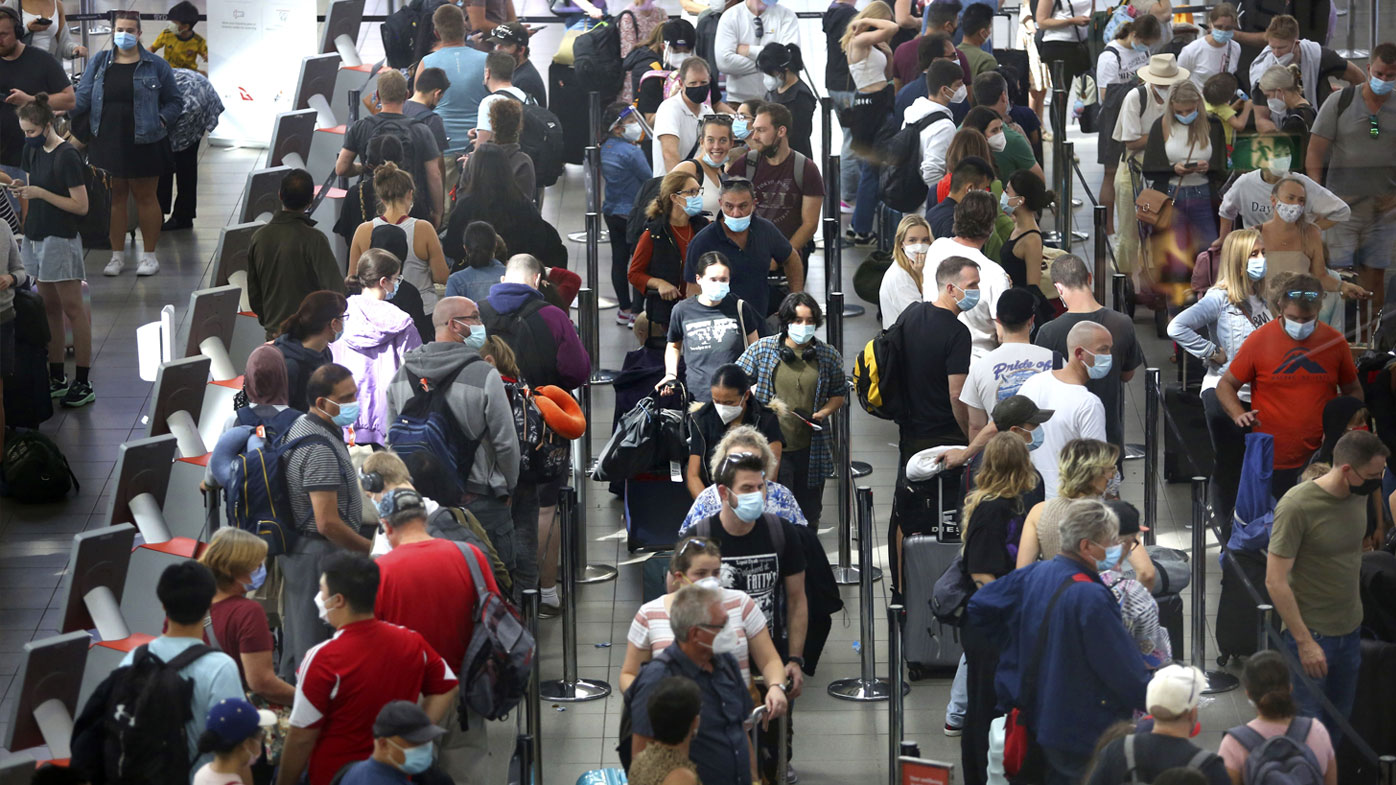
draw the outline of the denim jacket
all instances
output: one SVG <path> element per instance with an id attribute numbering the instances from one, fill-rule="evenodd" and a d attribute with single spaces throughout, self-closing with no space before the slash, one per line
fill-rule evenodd
<path id="1" fill-rule="evenodd" d="M 1186 351 L 1206 362 L 1207 370 L 1203 382 L 1203 389 L 1215 388 L 1244 341 L 1256 328 L 1271 320 L 1271 315 L 1263 303 L 1252 295 L 1248 299 L 1249 316 L 1238 306 L 1232 303 L 1224 289 L 1212 287 L 1197 302 L 1180 313 L 1168 326 L 1168 336 Z M 1216 365 L 1209 360 L 1219 347 L 1228 359 L 1221 365 Z M 1241 393 L 1242 400 L 1249 400 L 1249 385 L 1245 385 Z"/>
<path id="2" fill-rule="evenodd" d="M 182 93 L 175 80 L 173 70 L 164 59 L 153 54 L 138 44 L 140 59 L 135 68 L 134 112 L 135 116 L 135 144 L 146 144 L 163 140 L 178 120 L 183 108 Z M 79 116 L 90 111 L 89 126 L 94 137 L 99 131 L 102 111 L 105 73 L 112 60 L 113 50 L 109 48 L 95 53 L 76 90 L 76 105 L 71 114 Z"/>

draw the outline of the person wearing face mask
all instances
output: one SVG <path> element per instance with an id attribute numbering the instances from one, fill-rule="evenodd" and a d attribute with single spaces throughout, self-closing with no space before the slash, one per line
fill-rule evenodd
<path id="1" fill-rule="evenodd" d="M 885 271 L 879 286 L 879 302 L 880 319 L 883 329 L 889 329 L 908 306 L 922 300 L 923 276 L 926 257 L 933 237 L 929 224 L 921 215 L 913 213 L 904 216 L 898 226 L 892 249 L 894 264 Z"/>
<path id="2" fill-rule="evenodd" d="M 297 668 L 308 649 L 327 638 L 329 632 L 314 617 L 318 565 L 325 557 L 341 549 L 368 554 L 372 542 L 358 532 L 362 516 L 362 497 L 358 484 L 358 475 L 344 441 L 345 428 L 359 418 L 358 389 L 350 370 L 332 362 L 315 370 L 306 384 L 309 412 L 295 421 L 284 438 L 289 439 L 307 438 L 285 452 L 283 463 L 297 537 L 288 552 L 277 557 L 285 581 L 283 587 L 283 645 L 276 673 L 288 682 L 295 681 Z"/>
<path id="3" fill-rule="evenodd" d="M 1360 286 L 1344 281 L 1329 271 L 1322 234 L 1318 227 L 1306 219 L 1307 189 L 1303 182 L 1292 176 L 1285 176 L 1272 187 L 1270 199 L 1272 206 L 1271 217 L 1259 227 L 1269 270 L 1273 275 L 1284 272 L 1307 273 L 1319 279 L 1327 292 L 1340 294 L 1344 299 L 1365 299 L 1371 295 Z M 1326 298 L 1331 309 L 1336 298 Z M 1326 315 L 1324 321 L 1332 321 Z"/>
<path id="4" fill-rule="evenodd" d="M 603 176 L 605 181 L 603 215 L 611 238 L 611 279 L 618 304 L 617 323 L 624 327 L 631 327 L 643 304 L 637 291 L 633 298 L 627 275 L 633 249 L 627 241 L 627 221 L 637 194 L 651 177 L 651 163 L 637 145 L 643 134 L 638 118 L 628 105 L 617 103 L 608 107 L 602 118 L 602 127 L 609 129 L 600 151 Z"/>
<path id="5" fill-rule="evenodd" d="M 695 501 L 713 481 L 713 460 L 719 446 L 729 434 L 745 425 L 757 429 L 771 451 L 773 476 L 778 476 L 786 441 L 777 412 L 784 410 L 785 404 L 776 401 L 770 408 L 752 394 L 750 376 L 738 365 L 731 363 L 718 367 L 711 376 L 710 400 L 693 411 L 688 444 L 690 453 L 685 476 L 688 489 Z"/>
<path id="6" fill-rule="evenodd" d="M 1062 552 L 1053 558 L 1017 569 L 977 590 L 969 600 L 964 634 L 981 636 L 999 651 L 995 685 L 1000 704 L 1018 708 L 1018 719 L 1042 748 L 1046 766 L 1045 782 L 1054 785 L 1081 781 L 1100 733 L 1113 723 L 1130 718 L 1132 711 L 1147 709 L 1146 693 L 1149 677 L 1144 660 L 1121 621 L 1119 607 L 1112 593 L 1102 584 L 1099 573 L 1118 562 L 1120 549 L 1119 521 L 1115 513 L 1099 500 L 1075 501 L 1060 527 Z M 1052 645 L 1040 645 L 1045 626 Z"/>
<path id="7" fill-rule="evenodd" d="M 110 236 L 112 257 L 104 269 L 105 276 L 118 276 L 124 267 L 128 196 L 134 196 L 144 248 L 136 274 L 143 276 L 155 275 L 160 268 L 155 253 L 163 221 L 157 193 L 159 175 L 174 167 L 169 137 L 183 110 L 182 96 L 169 63 L 140 46 L 141 24 L 137 11 L 114 11 L 113 16 L 113 48 L 96 52 L 84 72 L 76 90 L 76 104 L 70 113 L 77 118 L 86 115 L 92 140 L 87 151 L 90 163 L 111 174 Z"/>
<path id="8" fill-rule="evenodd" d="M 193 773 L 192 785 L 251 785 L 252 779 L 244 779 L 242 773 L 251 771 L 251 766 L 264 762 L 264 745 L 268 729 L 276 726 L 278 717 L 272 712 L 264 709 L 260 710 L 244 699 L 232 698 L 220 701 L 207 712 L 205 729 L 198 739 L 198 747 L 201 754 L 212 755 L 212 759 Z"/>
<path id="9" fill-rule="evenodd" d="M 435 763 L 437 745 L 446 746 L 448 731 L 432 722 L 425 712 L 413 702 L 397 699 L 386 704 L 378 714 L 372 725 L 374 742 L 372 758 L 348 766 L 338 781 L 338 785 L 386 785 L 404 782 L 406 777 L 435 777 L 421 780 L 435 782 L 444 776 L 458 783 L 479 781 L 453 777 L 444 763 L 439 769 Z M 454 716 L 455 712 L 448 712 L 448 716 Z"/>
<path id="10" fill-rule="evenodd" d="M 831 415 L 841 409 L 846 401 L 847 389 L 841 356 L 835 348 L 815 338 L 814 333 L 824 322 L 823 310 L 810 294 L 799 292 L 786 296 L 778 311 L 781 334 L 761 338 L 746 349 L 737 363 L 753 378 L 756 399 L 777 409 L 784 438 L 779 478 L 795 495 L 808 520 L 815 523 L 821 519 L 824 484 L 833 467 Z"/>
<path id="11" fill-rule="evenodd" d="M 1124 145 L 1113 137 L 1120 116 L 1122 103 L 1128 94 L 1137 88 L 1134 76 L 1139 69 L 1148 66 L 1151 48 L 1157 44 L 1160 36 L 1160 26 L 1157 18 L 1147 12 L 1121 24 L 1116 29 L 1115 38 L 1107 43 L 1098 58 L 1095 67 L 1095 78 L 1098 90 L 1099 111 L 1097 141 L 1097 162 L 1104 168 L 1099 203 L 1106 205 L 1108 210 L 1107 230 L 1114 229 L 1115 180 L 1120 162 L 1125 152 Z"/>
<path id="12" fill-rule="evenodd" d="M 762 73 L 755 62 L 758 54 L 767 43 L 800 44 L 799 23 L 795 13 L 791 8 L 779 4 L 777 0 L 742 0 L 723 11 L 718 23 L 714 50 L 717 54 L 717 67 L 726 78 L 726 89 L 728 100 L 734 102 L 760 98 L 764 93 Z"/>
<path id="13" fill-rule="evenodd" d="M 1219 189 L 1228 176 L 1224 124 L 1208 117 L 1204 111 L 1201 90 L 1191 81 L 1183 81 L 1169 91 L 1168 110 L 1153 124 L 1144 152 L 1143 173 L 1150 187 L 1172 197 L 1172 217 L 1166 229 L 1155 228 L 1150 239 L 1149 265 L 1156 270 L 1182 259 L 1190 263 L 1218 237 L 1216 204 L 1220 201 Z M 1158 293 L 1174 303 L 1182 296 L 1161 283 Z"/>
<path id="14" fill-rule="evenodd" d="M 799 76 L 805 65 L 799 48 L 796 44 L 780 44 L 775 42 L 766 45 L 757 56 L 757 64 L 763 73 L 763 85 L 768 89 L 763 97 L 765 101 L 785 106 L 792 118 L 787 136 L 790 148 L 808 158 L 813 158 L 811 138 L 813 131 L 813 116 L 819 100 L 810 87 Z"/>
<path id="15" fill-rule="evenodd" d="M 1194 666 L 1171 664 L 1156 671 L 1147 688 L 1146 701 L 1152 721 L 1150 728 L 1134 731 L 1105 745 L 1097 757 L 1095 767 L 1084 785 L 1111 785 L 1132 780 L 1158 782 L 1163 771 L 1184 767 L 1199 773 L 1200 781 L 1212 785 L 1227 785 L 1232 782 L 1222 757 L 1193 743 L 1189 738 L 1197 733 L 1200 700 L 1208 685 L 1206 675 Z"/>
<path id="16" fill-rule="evenodd" d="M 705 116 L 702 121 L 698 146 L 690 157 L 674 166 L 670 173 L 683 173 L 693 176 L 698 182 L 700 199 L 698 203 L 703 214 L 715 216 L 720 210 L 720 199 L 721 189 L 727 178 L 725 166 L 736 157 L 734 147 L 737 142 L 736 132 L 739 126 L 744 138 L 749 135 L 747 117 L 739 113 L 735 118 L 729 115 L 717 114 Z M 692 216 L 698 213 L 688 213 Z"/>
<path id="17" fill-rule="evenodd" d="M 1169 323 L 1168 336 L 1185 351 L 1207 363 L 1201 386 L 1201 397 L 1214 456 L 1210 487 L 1216 517 L 1221 523 L 1224 537 L 1228 539 L 1245 449 L 1245 431 L 1239 428 L 1220 406 L 1217 387 L 1243 343 L 1259 327 L 1273 318 L 1264 298 L 1267 275 L 1271 274 L 1267 249 L 1257 229 L 1242 229 L 1230 233 L 1222 244 L 1216 281 L 1196 303 L 1183 310 Z M 1243 408 L 1249 408 L 1251 397 L 1249 385 L 1238 390 L 1238 398 Z"/>
<path id="18" fill-rule="evenodd" d="M 771 294 L 778 294 L 787 285 L 790 292 L 797 293 L 804 289 L 804 266 L 798 250 L 772 221 L 755 214 L 756 207 L 753 183 L 749 180 L 732 178 L 723 184 L 720 199 L 720 213 L 715 221 L 695 235 L 687 250 L 683 275 L 686 282 L 697 283 L 696 263 L 707 253 L 717 251 L 727 258 L 731 272 L 730 293 L 750 303 L 759 313 L 771 317 L 780 303 Z M 785 284 L 780 286 L 770 283 L 771 276 L 784 272 Z"/>
<path id="19" fill-rule="evenodd" d="M 999 251 L 999 262 L 1012 281 L 1014 287 L 1026 289 L 1033 297 L 1035 311 L 1040 324 L 1048 322 L 1055 314 L 1041 288 L 1044 262 L 1044 246 L 1038 220 L 1042 211 L 1056 202 L 1056 194 L 1046 189 L 1043 180 L 1032 171 L 1020 170 L 1008 178 L 1000 198 L 1000 208 L 1013 222 L 1012 230 Z"/>
<path id="20" fill-rule="evenodd" d="M 824 184 L 816 161 L 792 147 L 796 125 L 790 110 L 781 103 L 762 103 L 757 105 L 748 141 L 749 151 L 729 163 L 727 170 L 731 177 L 750 179 L 756 199 L 756 214 L 772 222 L 799 252 L 803 263 L 814 250 L 813 238 L 820 225 L 821 209 L 825 195 Z"/>
<path id="21" fill-rule="evenodd" d="M 761 455 L 766 467 L 766 475 L 770 477 L 779 476 L 779 460 L 776 450 L 779 445 L 774 445 L 763 431 L 779 434 L 779 420 L 772 420 L 769 428 L 763 423 L 760 429 L 752 425 L 739 425 L 726 431 L 711 451 L 706 467 L 710 478 L 730 454 L 749 453 Z M 807 527 L 809 523 L 789 489 L 775 481 L 767 481 L 766 512 L 789 521 L 798 526 Z M 710 483 L 694 500 L 679 529 L 681 537 L 699 521 L 719 513 L 722 505 L 718 488 Z"/>
<path id="22" fill-rule="evenodd" d="M 655 143 L 651 151 L 653 176 L 662 176 L 673 169 L 681 161 L 692 156 L 698 147 L 700 119 L 713 113 L 711 75 L 708 63 L 702 57 L 690 56 L 677 68 L 681 90 L 663 101 L 657 107 L 652 125 Z"/>
<path id="23" fill-rule="evenodd" d="M 992 151 L 982 133 L 970 126 L 956 132 L 946 153 L 947 173 L 937 186 L 938 201 L 925 212 L 934 238 L 948 238 L 953 236 L 954 216 L 958 205 L 970 191 L 981 191 L 990 192 L 997 181 L 996 173 L 991 163 Z"/>
<path id="24" fill-rule="evenodd" d="M 1332 467 L 1324 476 L 1292 487 L 1277 503 L 1268 554 L 1265 585 L 1285 627 L 1284 637 L 1291 652 L 1342 717 L 1351 715 L 1358 684 L 1362 606 L 1359 584 L 1364 537 L 1368 536 L 1365 508 L 1371 493 L 1380 491 L 1389 451 L 1374 433 L 1356 429 L 1342 436 L 1333 448 Z M 1331 727 L 1334 721 L 1305 682 L 1292 673 L 1300 716 L 1320 717 Z M 1341 734 L 1334 732 L 1333 744 L 1337 747 Z"/>
<path id="25" fill-rule="evenodd" d="M 1301 137 L 1301 148 L 1296 157 L 1296 169 L 1301 168 L 1305 157 L 1302 142 L 1306 141 L 1317 115 L 1317 107 L 1310 103 L 1301 88 L 1299 81 L 1300 68 L 1296 64 L 1285 66 L 1275 65 L 1266 70 L 1256 84 L 1264 94 L 1269 119 L 1266 124 L 1266 131 Z"/>
<path id="26" fill-rule="evenodd" d="M 1189 70 L 1192 80 L 1200 89 L 1210 76 L 1220 73 L 1236 74 L 1241 60 L 1241 44 L 1233 39 L 1238 25 L 1237 9 L 1230 2 L 1221 2 L 1211 8 L 1207 14 L 1208 32 L 1183 47 L 1178 56 L 1178 65 Z"/>
<path id="27" fill-rule="evenodd" d="M 628 76 L 625 88 L 634 99 L 625 101 L 633 105 L 652 123 L 654 114 L 660 102 L 682 90 L 676 70 L 690 56 L 695 39 L 695 32 L 691 23 L 680 19 L 665 22 L 654 29 L 645 40 L 629 51 L 622 65 Z"/>
<path id="28" fill-rule="evenodd" d="M 1236 177 L 1224 195 L 1220 209 L 1220 237 L 1213 244 L 1216 248 L 1234 228 L 1257 227 L 1269 220 L 1273 215 L 1273 189 L 1281 179 L 1293 178 L 1304 185 L 1304 219 L 1324 230 L 1349 219 L 1352 210 L 1342 199 L 1301 172 L 1290 170 L 1297 164 L 1302 165 L 1302 158 L 1293 157 L 1291 147 L 1276 140 L 1276 144 L 1260 162 L 1260 168 L 1247 172 Z"/>
<path id="29" fill-rule="evenodd" d="M 1115 499 L 1105 502 L 1120 520 L 1120 546 L 1118 551 L 1107 555 L 1106 561 L 1115 560 L 1113 566 L 1100 572 L 1102 581 L 1111 591 L 1119 605 L 1124 626 L 1135 642 L 1138 650 L 1152 671 L 1173 661 L 1170 631 L 1161 625 L 1159 604 L 1142 578 L 1133 573 L 1134 565 L 1142 563 L 1150 566 L 1152 576 L 1156 574 L 1153 563 L 1146 550 L 1140 546 L 1141 522 L 1139 510 L 1128 502 Z M 1174 619 L 1181 625 L 1181 612 Z"/>
<path id="30" fill-rule="evenodd" d="M 347 299 L 343 334 L 329 346 L 335 361 L 351 370 L 363 389 L 363 405 L 353 427 L 353 439 L 356 444 L 385 444 L 389 422 L 386 396 L 387 382 L 398 372 L 406 353 L 422 345 L 421 337 L 410 316 L 389 301 L 403 283 L 400 261 L 393 254 L 379 249 L 369 249 L 359 259 L 351 275 L 344 280 L 351 294 Z"/>
<path id="31" fill-rule="evenodd" d="M 1328 230 L 1325 237 L 1334 269 L 1356 269 L 1362 289 L 1373 292 L 1370 314 L 1381 311 L 1388 293 L 1384 277 L 1391 258 L 1390 249 L 1396 242 L 1396 163 L 1385 146 L 1396 134 L 1396 102 L 1391 99 L 1396 86 L 1396 42 L 1380 43 L 1373 52 L 1367 74 L 1358 80 L 1360 87 L 1346 87 L 1334 98 L 1324 103 L 1315 120 L 1306 153 L 1305 172 L 1347 202 L 1353 212 L 1349 220 Z"/>
<path id="32" fill-rule="evenodd" d="M 454 714 L 458 680 L 451 667 L 420 633 L 374 617 L 380 584 L 380 567 L 365 554 L 336 553 L 325 558 L 319 567 L 318 590 L 313 599 L 320 621 L 335 630 L 333 637 L 309 650 L 302 661 L 276 785 L 295 785 L 305 774 L 308 785 L 329 785 L 337 773 L 348 764 L 380 753 L 375 721 L 385 705 L 398 700 L 417 705 L 433 724 L 440 725 L 448 713 Z M 395 765 L 427 768 L 433 753 L 408 753 L 399 745 L 390 756 Z"/>
<path id="33" fill-rule="evenodd" d="M 956 128 L 948 105 L 964 101 L 967 95 L 963 74 L 957 63 L 947 60 L 934 60 L 926 71 L 927 93 L 926 97 L 916 99 L 903 115 L 903 127 L 915 125 L 919 129 L 922 152 L 920 170 L 922 180 L 933 189 L 945 173 L 945 154 Z"/>
<path id="34" fill-rule="evenodd" d="M 1113 366 L 1113 337 L 1107 328 L 1093 321 L 1086 320 L 1076 323 L 1067 334 L 1064 356 L 1066 360 L 1064 367 L 1032 375 L 1019 387 L 1018 394 L 1031 399 L 1037 406 L 1057 412 L 1051 421 L 1043 425 L 1045 445 L 1032 453 L 1033 462 L 1045 479 L 1044 486 L 1048 500 L 1058 495 L 1060 478 L 1058 466 L 1059 454 L 1070 441 L 1077 439 L 1107 440 L 1107 410 L 1100 397 L 1089 389 L 1089 382 L 1107 378 Z"/>
<path id="35" fill-rule="evenodd" d="M 707 402 L 712 400 L 707 391 L 720 367 L 735 362 L 746 348 L 758 339 L 762 320 L 752 305 L 730 294 L 731 267 L 725 257 L 716 252 L 709 252 L 699 259 L 697 265 L 699 296 L 681 301 L 674 306 L 668 321 L 667 347 L 665 354 L 665 375 L 655 387 L 659 390 L 679 378 L 679 364 L 682 358 L 685 364 L 684 381 L 695 401 Z"/>
<path id="36" fill-rule="evenodd" d="M 694 235 L 708 224 L 708 219 L 703 213 L 703 199 L 699 179 L 687 174 L 679 168 L 664 177 L 654 201 L 645 207 L 647 222 L 637 241 L 629 263 L 628 282 L 644 294 L 644 312 L 651 335 L 666 335 L 672 312 L 679 302 L 683 302 L 685 286 L 682 273 L 687 248 Z"/>
<path id="37" fill-rule="evenodd" d="M 306 393 L 308 378 L 320 366 L 334 362 L 328 345 L 339 338 L 343 331 L 343 319 L 347 305 L 347 299 L 340 292 L 323 290 L 312 292 L 305 296 L 297 310 L 283 322 L 272 346 L 281 352 L 286 367 L 287 387 L 287 404 L 296 411 L 306 412 L 310 406 Z"/>
<path id="38" fill-rule="evenodd" d="M 1294 485 L 1307 460 L 1323 442 L 1322 413 L 1327 402 L 1339 394 L 1363 398 L 1352 356 L 1341 333 L 1318 320 L 1323 292 L 1319 281 L 1309 274 L 1280 274 L 1273 277 L 1271 291 L 1280 317 L 1257 329 L 1240 347 L 1217 386 L 1218 402 L 1237 427 L 1270 434 L 1274 437 L 1274 472 L 1270 483 L 1277 496 Z M 1249 382 L 1251 391 L 1251 406 L 1249 410 L 1240 402 L 1239 389 Z"/>
<path id="39" fill-rule="evenodd" d="M 982 356 L 998 346 L 992 315 L 1000 295 L 1012 286 L 1011 279 L 999 264 L 984 254 L 983 249 L 994 234 L 1002 214 L 998 200 L 988 191 L 969 189 L 954 208 L 952 226 L 953 236 L 941 236 L 932 243 L 926 258 L 924 296 L 929 301 L 943 294 L 943 285 L 932 289 L 930 277 L 939 265 L 949 258 L 963 258 L 974 262 L 978 271 L 979 286 L 970 298 L 958 298 L 959 320 L 970 330 L 973 343 L 972 350 L 975 357 Z M 963 173 L 965 165 L 971 163 L 973 159 L 966 159 L 957 170 L 957 174 Z M 934 232 L 936 222 L 932 218 L 931 225 Z"/>
<path id="40" fill-rule="evenodd" d="M 1280 14 L 1271 18 L 1263 36 L 1264 49 L 1250 63 L 1248 84 L 1257 84 L 1265 72 L 1274 66 L 1297 66 L 1304 96 L 1312 106 L 1321 106 L 1331 91 L 1330 80 L 1336 78 L 1354 85 L 1362 84 L 1368 78 L 1364 70 L 1321 43 L 1325 38 L 1304 36 L 1295 17 L 1287 14 Z M 1268 106 L 1256 105 L 1256 129 L 1265 132 L 1274 132 L 1276 124 L 1269 114 Z"/>

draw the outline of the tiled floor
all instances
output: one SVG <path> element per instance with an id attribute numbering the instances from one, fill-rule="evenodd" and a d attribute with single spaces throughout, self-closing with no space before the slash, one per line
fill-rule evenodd
<path id="1" fill-rule="evenodd" d="M 112 465 L 121 442 L 146 435 L 143 419 L 150 387 L 137 378 L 133 328 L 156 318 L 161 307 L 172 302 L 181 320 L 190 292 L 205 282 L 219 227 L 230 222 L 247 171 L 258 166 L 262 151 L 209 148 L 201 156 L 201 201 L 195 231 L 170 234 L 161 240 L 162 273 L 151 279 L 101 277 L 106 252 L 92 252 L 87 259 L 92 295 L 97 403 L 82 410 L 60 411 L 42 428 L 66 450 L 83 491 L 65 503 L 36 507 L 0 502 L 0 730 L 7 724 L 15 697 L 12 682 L 25 642 L 57 633 L 57 593 L 73 534 L 105 525 Z M 810 679 L 796 711 L 795 765 L 806 783 L 866 782 L 887 776 L 887 704 L 850 704 L 828 697 L 829 681 L 859 674 L 855 643 L 860 637 L 857 587 L 843 588 L 848 610 L 837 618 L 817 676 Z M 591 560 L 621 565 L 617 581 L 578 588 L 578 669 L 580 676 L 616 682 L 630 621 L 639 603 L 640 561 L 622 548 L 620 505 L 600 486 L 594 486 L 586 525 Z M 588 704 L 543 704 L 543 781 L 567 785 L 588 769 L 616 763 L 614 750 L 620 703 L 617 694 Z M 874 473 L 858 482 L 872 489 L 876 503 L 874 543 L 883 543 L 894 475 L 896 428 L 859 412 L 853 413 L 854 459 L 871 463 Z M 958 743 L 941 733 L 949 680 L 941 678 L 915 682 L 906 703 L 905 737 L 918 741 L 925 756 L 958 763 Z M 570 166 L 566 178 L 549 194 L 543 215 L 565 233 L 582 229 L 585 202 L 582 170 Z M 1163 486 L 1156 529 L 1161 544 L 1190 549 L 1188 487 Z M 1223 729 L 1250 715 L 1243 696 L 1233 692 L 1208 700 L 1203 709 L 1203 741 L 1215 746 Z M 600 330 L 602 367 L 617 367 L 633 340 L 603 311 Z M 562 670 L 560 621 L 544 622 L 541 646 L 544 678 L 559 678 Z M 1128 385 L 1126 442 L 1142 442 L 1144 376 L 1142 372 Z M 1173 375 L 1168 346 L 1152 336 L 1152 323 L 1141 319 L 1137 326 L 1149 364 L 1163 368 L 1165 381 Z M 873 584 L 878 673 L 886 674 L 886 582 Z M 599 449 L 610 426 L 612 391 L 600 386 L 594 392 L 594 451 Z M 810 73 L 822 74 L 823 38 L 816 20 L 801 21 Z M 851 356 L 878 328 L 871 313 L 846 322 L 846 356 Z M 512 740 L 512 726 L 504 722 L 491 728 L 496 769 L 502 769 Z M 1091 138 L 1077 138 L 1077 151 L 1093 191 L 1100 180 Z M 1142 504 L 1143 462 L 1128 462 L 1123 497 Z M 1209 616 L 1213 613 L 1219 586 L 1214 546 L 1206 559 Z M 844 285 L 851 301 L 851 277 L 865 252 L 850 248 L 844 255 Z M 561 31 L 552 24 L 534 39 L 535 52 L 551 52 Z M 834 504 L 826 504 L 830 519 L 821 537 L 831 553 L 836 551 Z M 812 292 L 824 293 L 823 266 L 816 257 L 808 286 Z M 609 296 L 608 251 L 602 248 L 601 293 Z M 361 40 L 367 55 L 379 45 L 377 31 L 366 28 Z M 585 248 L 573 243 L 572 268 L 585 270 Z M 797 10 L 823 10 L 818 0 L 793 0 Z M 1076 228 L 1090 231 L 1087 208 L 1076 213 Z M 1355 16 L 1360 34 L 1366 32 L 1366 8 Z M 542 2 L 531 0 L 527 13 L 543 14 Z M 371 0 L 368 13 L 380 12 L 386 0 Z M 885 564 L 885 546 L 877 545 L 875 560 Z M 545 72 L 548 58 L 539 54 L 534 61 Z"/>

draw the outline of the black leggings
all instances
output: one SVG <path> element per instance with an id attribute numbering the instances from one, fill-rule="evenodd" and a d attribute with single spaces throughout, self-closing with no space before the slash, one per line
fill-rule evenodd
<path id="1" fill-rule="evenodd" d="M 611 277 L 620 311 L 632 311 L 632 304 L 636 306 L 637 311 L 643 308 L 643 298 L 636 294 L 632 303 L 632 287 L 628 281 L 628 269 L 632 251 L 626 239 L 627 216 L 605 214 L 604 219 L 609 235 L 609 243 L 611 250 Z"/>
<path id="2" fill-rule="evenodd" d="M 1214 516 L 1220 525 L 1223 537 L 1229 538 L 1245 451 L 1245 436 L 1248 431 L 1237 426 L 1220 405 L 1215 388 L 1202 391 L 1201 399 L 1214 452 L 1214 461 L 1211 485 Z M 1241 402 L 1246 409 L 1250 408 L 1248 404 Z"/>

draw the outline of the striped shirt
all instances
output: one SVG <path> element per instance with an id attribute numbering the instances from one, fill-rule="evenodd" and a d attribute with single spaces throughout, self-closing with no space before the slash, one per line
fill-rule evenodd
<path id="1" fill-rule="evenodd" d="M 737 647 L 732 653 L 738 661 L 744 681 L 749 684 L 753 680 L 750 673 L 748 640 L 767 630 L 766 616 L 747 593 L 733 589 L 723 589 L 723 604 L 737 637 Z M 673 643 L 674 635 L 663 596 L 641 606 L 632 623 L 627 639 L 640 650 L 650 652 L 651 657 Z"/>

